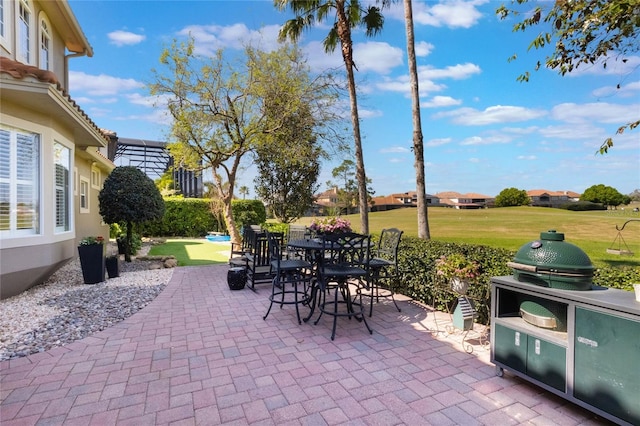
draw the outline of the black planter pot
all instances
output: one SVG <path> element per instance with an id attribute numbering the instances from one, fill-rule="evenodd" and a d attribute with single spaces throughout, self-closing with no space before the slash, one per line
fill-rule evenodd
<path id="1" fill-rule="evenodd" d="M 114 278 L 119 276 L 119 266 L 118 257 L 114 256 L 109 256 L 111 257 L 107 257 L 105 261 L 107 273 L 109 278 Z"/>
<path id="2" fill-rule="evenodd" d="M 126 240 L 123 238 L 117 238 L 116 240 L 118 249 L 118 253 L 122 255 L 125 254 L 126 254 Z"/>
<path id="3" fill-rule="evenodd" d="M 105 252 L 106 246 L 103 244 L 95 244 L 91 245 L 84 245 L 78 246 L 78 251 L 85 285 L 86 284 L 94 284 L 102 282 L 105 280 Z"/>

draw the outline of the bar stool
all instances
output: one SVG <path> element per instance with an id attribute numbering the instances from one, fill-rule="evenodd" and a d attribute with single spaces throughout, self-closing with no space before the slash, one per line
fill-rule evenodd
<path id="1" fill-rule="evenodd" d="M 302 325 L 299 309 L 299 304 L 309 304 L 309 293 L 308 288 L 311 278 L 311 273 L 312 267 L 311 263 L 301 259 L 283 259 L 281 249 L 281 239 L 269 233 L 269 250 L 271 261 L 270 265 L 273 273 L 275 274 L 272 281 L 272 292 L 269 297 L 270 303 L 269 307 L 263 318 L 265 321 L 274 304 L 279 304 L 281 308 L 285 305 L 291 304 L 295 305 L 298 323 Z"/>

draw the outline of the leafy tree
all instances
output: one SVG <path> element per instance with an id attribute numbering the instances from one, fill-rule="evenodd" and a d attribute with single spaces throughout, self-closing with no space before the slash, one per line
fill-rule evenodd
<path id="1" fill-rule="evenodd" d="M 582 201 L 589 201 L 595 203 L 600 203 L 606 206 L 617 206 L 623 204 L 627 204 L 631 201 L 629 197 L 622 194 L 612 187 L 601 184 L 594 185 L 586 189 L 579 199 Z"/>
<path id="2" fill-rule="evenodd" d="M 424 154 L 423 136 L 421 124 L 419 87 L 416 56 L 415 51 L 415 43 L 413 17 L 411 0 L 404 0 L 405 26 L 407 42 L 407 48 L 412 101 L 413 141 L 413 148 L 415 160 L 414 166 L 416 175 L 418 237 L 422 239 L 430 239 L 426 193 Z"/>
<path id="3" fill-rule="evenodd" d="M 336 183 L 329 181 L 325 184 L 329 187 L 335 187 L 337 190 L 337 197 L 340 204 L 344 207 L 346 214 L 350 213 L 351 209 L 357 205 L 356 200 L 359 200 L 359 187 L 354 177 L 356 174 L 354 161 L 345 158 L 341 164 L 332 170 L 332 174 L 333 178 L 339 180 Z M 368 203 L 371 199 L 373 194 L 375 193 L 371 187 L 367 185 L 367 197 Z M 367 184 L 371 185 L 371 180 L 367 178 Z"/>
<path id="4" fill-rule="evenodd" d="M 268 136 L 271 140 L 257 149 L 256 163 L 258 170 L 258 175 L 255 180 L 257 194 L 269 207 L 272 214 L 282 223 L 289 223 L 299 218 L 314 204 L 314 194 L 318 188 L 317 181 L 320 171 L 320 159 L 326 155 L 311 131 L 315 120 L 309 109 L 303 106 L 295 115 L 291 116 L 286 125 L 276 132 Z"/>
<path id="5" fill-rule="evenodd" d="M 361 233 L 369 234 L 367 188 L 367 183 L 362 148 L 354 71 L 356 66 L 353 60 L 353 45 L 351 33 L 353 28 L 364 27 L 366 36 L 373 36 L 381 31 L 384 21 L 380 8 L 370 5 L 364 10 L 359 0 L 273 0 L 276 7 L 281 10 L 289 7 L 296 17 L 285 22 L 280 31 L 280 39 L 288 38 L 294 41 L 298 40 L 303 31 L 333 16 L 333 23 L 329 32 L 323 43 L 325 52 L 333 52 L 339 41 L 344 64 L 346 68 L 351 112 L 351 118 L 354 135 L 354 142 L 356 162 L 356 173 L 359 191 L 359 201 L 361 225 Z M 389 2 L 383 0 L 383 7 Z"/>
<path id="6" fill-rule="evenodd" d="M 127 224 L 125 261 L 130 262 L 131 249 L 134 223 L 141 223 L 162 218 L 165 208 L 163 198 L 154 183 L 145 173 L 133 166 L 121 166 L 115 168 L 105 180 L 103 187 L 98 196 L 99 204 L 99 211 L 105 222 L 109 224 L 123 222 Z"/>
<path id="7" fill-rule="evenodd" d="M 233 242 L 240 242 L 239 228 L 235 224 L 231 203 L 242 157 L 255 151 L 264 140 L 263 136 L 282 127 L 290 115 L 295 114 L 303 104 L 312 109 L 322 126 L 328 127 L 336 120 L 330 111 L 333 96 L 327 75 L 323 74 L 312 80 L 308 76 L 308 68 L 299 50 L 295 47 L 284 45 L 272 52 L 260 52 L 250 47 L 245 48 L 246 61 L 240 64 L 227 62 L 221 49 L 211 58 L 201 58 L 194 53 L 194 42 L 192 38 L 186 43 L 174 43 L 164 51 L 161 57 L 164 73 L 153 70 L 155 82 L 149 85 L 152 95 L 165 95 L 168 99 L 168 109 L 172 119 L 172 133 L 177 142 L 169 146 L 177 164 L 185 164 L 194 170 L 211 168 L 218 200 L 213 207 L 223 206 L 222 214 Z M 277 107 L 267 107 L 267 103 L 274 100 L 283 100 L 277 106 L 279 114 L 266 117 L 266 111 Z M 314 129 L 319 137 L 325 137 L 318 129 Z M 297 96 L 285 96 L 294 90 Z"/>
<path id="8" fill-rule="evenodd" d="M 513 9 L 508 8 L 503 4 L 496 11 L 500 18 L 517 17 L 524 13 L 525 18 L 514 25 L 513 31 L 523 31 L 532 27 L 542 26 L 542 29 L 529 45 L 529 49 L 541 49 L 555 42 L 555 48 L 545 59 L 545 66 L 564 75 L 577 69 L 581 66 L 591 66 L 597 63 L 606 69 L 609 60 L 627 62 L 628 58 L 640 49 L 638 38 L 640 34 L 640 2 L 636 0 L 579 0 L 546 2 L 536 3 L 535 9 L 517 10 L 516 5 L 530 4 L 532 0 L 512 0 Z M 619 127 L 616 134 L 622 134 L 626 129 L 633 130 L 640 124 L 640 119 Z M 600 153 L 605 153 L 613 144 L 612 138 L 607 138 L 600 148 Z M 529 72 L 525 72 L 517 80 L 528 81 L 530 76 Z M 542 66 L 538 60 L 535 71 Z"/>
<path id="9" fill-rule="evenodd" d="M 163 196 L 171 196 L 176 194 L 177 190 L 175 186 L 175 182 L 173 178 L 173 168 L 170 166 L 169 170 L 165 171 L 162 176 L 155 180 L 155 185 L 160 191 Z"/>
<path id="10" fill-rule="evenodd" d="M 498 195 L 495 200 L 495 207 L 506 207 L 515 206 L 530 205 L 530 199 L 525 190 L 520 190 L 516 188 L 513 187 L 502 190 Z"/>

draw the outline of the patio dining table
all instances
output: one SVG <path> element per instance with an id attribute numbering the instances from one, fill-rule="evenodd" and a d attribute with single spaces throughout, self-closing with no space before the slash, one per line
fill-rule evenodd
<path id="1" fill-rule="evenodd" d="M 323 282 L 327 277 L 322 277 L 323 266 L 326 266 L 325 261 L 325 254 L 334 249 L 332 245 L 327 245 L 323 238 L 307 238 L 305 239 L 296 239 L 290 240 L 287 244 L 288 249 L 299 251 L 304 251 L 306 260 L 310 262 L 313 266 L 313 273 L 315 276 L 312 282 L 309 306 L 311 309 L 307 317 L 302 320 L 307 323 L 314 314 L 317 305 L 321 313 L 314 323 L 318 323 L 323 313 L 334 316 L 334 325 L 332 333 L 332 341 L 335 335 L 335 317 L 342 316 L 354 317 L 357 321 L 363 321 L 370 333 L 371 331 L 362 312 L 362 304 L 353 301 L 348 282 L 335 285 L 334 291 L 342 293 L 344 298 L 344 302 L 338 302 L 336 292 L 333 311 L 326 309 L 325 304 L 331 305 L 331 302 L 327 302 L 318 294 L 327 289 L 329 281 Z M 342 312 L 338 312 L 338 303 L 346 305 L 346 311 Z M 357 288 L 355 297 L 361 297 L 361 288 Z M 367 242 L 370 244 L 370 238 L 367 238 Z M 359 307 L 359 310 L 355 310 L 354 307 Z M 369 249 L 361 244 L 361 247 Z"/>

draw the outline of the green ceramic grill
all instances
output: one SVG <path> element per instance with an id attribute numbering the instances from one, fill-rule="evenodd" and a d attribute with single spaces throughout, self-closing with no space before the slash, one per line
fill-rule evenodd
<path id="1" fill-rule="evenodd" d="M 572 244 L 564 241 L 564 234 L 552 230 L 540 233 L 540 240 L 530 242 L 522 246 L 515 255 L 513 262 L 509 262 L 508 266 L 513 269 L 514 277 L 519 281 L 546 287 L 569 290 L 591 290 L 594 268 L 589 258 L 583 250 Z"/>

